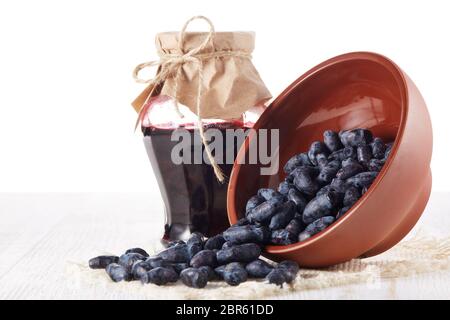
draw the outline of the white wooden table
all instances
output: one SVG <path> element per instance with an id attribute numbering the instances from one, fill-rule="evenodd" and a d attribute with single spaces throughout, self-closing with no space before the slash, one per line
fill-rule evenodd
<path id="1" fill-rule="evenodd" d="M 72 279 L 62 276 L 65 262 L 76 259 L 87 259 L 106 251 L 118 253 L 135 246 L 146 247 L 154 243 L 161 235 L 163 220 L 163 207 L 157 189 L 152 193 L 100 193 L 68 194 L 60 193 L 0 194 L 0 299 L 81 299 L 93 297 L 93 293 L 80 290 L 69 290 Z M 290 299 L 306 298 L 319 299 L 341 298 L 348 299 L 360 298 L 391 299 L 430 298 L 450 299 L 450 272 L 424 274 L 419 276 L 382 281 L 376 288 L 367 289 L 366 284 L 345 286 L 316 290 L 308 290 L 292 295 L 288 294 L 277 298 Z M 450 194 L 442 193 L 433 193 L 427 208 L 417 227 L 423 228 L 437 236 L 450 236 Z M 98 288 L 94 296 L 106 299 L 116 297 L 109 291 Z"/>

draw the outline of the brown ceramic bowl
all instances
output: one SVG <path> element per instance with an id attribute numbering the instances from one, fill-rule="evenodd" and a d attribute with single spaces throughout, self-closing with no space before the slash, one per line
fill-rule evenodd
<path id="1" fill-rule="evenodd" d="M 229 219 L 232 224 L 242 217 L 247 199 L 263 187 L 276 188 L 285 176 L 282 167 L 292 155 L 308 150 L 311 143 L 316 140 L 323 140 L 322 133 L 329 128 L 336 131 L 361 127 L 369 129 L 387 142 L 395 141 L 390 157 L 366 194 L 342 217 L 326 229 L 305 241 L 287 246 L 266 246 L 266 256 L 274 260 L 291 259 L 306 267 L 322 267 L 344 262 L 357 257 L 366 257 L 379 254 L 395 245 L 412 229 L 424 210 L 431 190 L 431 178 L 430 163 L 432 151 L 432 131 L 430 119 L 425 103 L 416 86 L 398 66 L 384 56 L 367 52 L 356 52 L 338 56 L 322 63 L 307 72 L 288 87 L 268 108 L 255 125 L 255 129 L 280 129 L 279 168 L 277 175 L 260 176 L 260 164 L 239 164 L 248 153 L 249 145 L 256 136 L 251 133 L 239 152 L 230 179 L 227 202 Z"/>

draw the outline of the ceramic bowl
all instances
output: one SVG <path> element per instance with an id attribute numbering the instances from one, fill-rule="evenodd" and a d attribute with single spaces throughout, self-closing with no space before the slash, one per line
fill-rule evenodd
<path id="1" fill-rule="evenodd" d="M 429 198 L 431 187 L 430 163 L 432 151 L 432 131 L 430 119 L 424 100 L 413 82 L 394 62 L 378 54 L 367 52 L 356 52 L 338 56 L 326 61 L 311 69 L 291 84 L 266 110 L 255 125 L 256 133 L 261 129 L 279 129 L 279 168 L 277 173 L 272 175 L 260 175 L 261 164 L 240 164 L 248 157 L 249 147 L 258 135 L 251 133 L 237 156 L 230 179 L 227 202 L 229 221 L 233 224 L 244 215 L 245 202 L 262 187 L 276 188 L 284 178 L 283 165 L 293 155 L 308 150 L 311 143 L 316 140 L 323 140 L 322 132 L 328 129 L 337 131 L 358 128 L 367 128 L 387 142 L 395 141 L 388 160 L 369 190 L 347 213 L 328 228 L 303 242 L 285 246 L 266 246 L 266 256 L 275 260 L 291 259 L 306 267 L 321 267 L 333 265 L 359 257 L 368 257 L 384 252 L 400 241 L 413 227 L 421 215 Z"/>

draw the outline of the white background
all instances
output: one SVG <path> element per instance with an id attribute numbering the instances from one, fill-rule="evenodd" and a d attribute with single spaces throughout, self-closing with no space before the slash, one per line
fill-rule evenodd
<path id="1" fill-rule="evenodd" d="M 129 104 L 144 87 L 132 81 L 131 72 L 136 63 L 155 59 L 154 36 L 158 31 L 177 31 L 189 17 L 200 14 L 208 16 L 215 24 L 217 30 L 255 30 L 257 35 L 254 63 L 274 96 L 309 68 L 326 59 L 345 52 L 363 50 L 379 52 L 391 58 L 407 72 L 420 89 L 428 105 L 434 128 L 434 149 L 432 165 L 434 176 L 434 190 L 450 190 L 449 99 L 450 47 L 449 43 L 450 11 L 446 1 L 241 1 L 230 0 L 224 1 L 84 1 L 17 0 L 0 2 L 0 191 L 156 191 L 154 178 L 143 146 L 140 132 L 132 132 L 136 115 Z M 205 26 L 198 22 L 191 29 L 201 30 Z"/>

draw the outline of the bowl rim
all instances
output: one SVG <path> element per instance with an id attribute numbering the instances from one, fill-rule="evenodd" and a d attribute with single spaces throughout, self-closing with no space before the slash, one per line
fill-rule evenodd
<path id="1" fill-rule="evenodd" d="M 270 254 L 281 254 L 290 253 L 314 244 L 333 232 L 353 216 L 357 210 L 371 195 L 383 179 L 397 153 L 401 141 L 402 141 L 409 109 L 409 99 L 407 81 L 403 72 L 392 60 L 383 55 L 377 53 L 365 51 L 360 51 L 356 52 L 351 52 L 336 56 L 325 61 L 317 65 L 306 72 L 293 82 L 274 100 L 270 104 L 265 112 L 261 116 L 255 124 L 253 128 L 257 129 L 261 127 L 261 123 L 265 123 L 271 111 L 267 112 L 266 111 L 276 109 L 291 93 L 294 90 L 305 81 L 307 81 L 321 71 L 334 65 L 345 62 L 355 60 L 369 60 L 380 64 L 388 70 L 394 77 L 399 88 L 401 112 L 398 131 L 391 150 L 390 155 L 379 174 L 365 194 L 339 219 L 334 222 L 328 227 L 320 232 L 305 240 L 288 245 L 267 245 L 264 250 Z M 234 186 L 240 171 L 241 165 L 237 159 L 243 159 L 248 151 L 249 145 L 248 141 L 252 139 L 254 131 L 252 130 L 239 150 L 230 176 L 227 197 L 227 213 L 230 224 L 235 223 L 238 219 L 236 207 L 234 201 L 236 190 Z"/>

